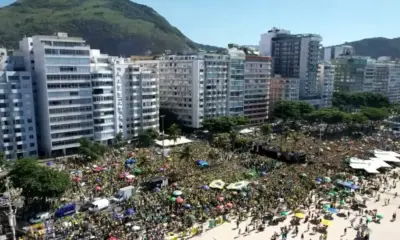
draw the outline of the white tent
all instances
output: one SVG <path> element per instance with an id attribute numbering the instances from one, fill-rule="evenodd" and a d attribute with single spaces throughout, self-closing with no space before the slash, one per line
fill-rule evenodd
<path id="1" fill-rule="evenodd" d="M 400 154 L 392 151 L 385 151 L 377 149 L 375 149 L 374 152 L 374 154 L 389 155 L 391 155 L 396 157 L 400 157 Z"/>
<path id="2" fill-rule="evenodd" d="M 164 145 L 164 147 L 168 147 L 180 145 L 189 143 L 193 142 L 192 140 L 188 139 L 187 138 L 182 136 L 183 137 L 179 137 L 176 141 L 172 140 L 164 140 L 164 143 L 163 142 L 162 140 L 156 140 L 155 143 L 159 146 L 163 146 L 163 143 Z"/>

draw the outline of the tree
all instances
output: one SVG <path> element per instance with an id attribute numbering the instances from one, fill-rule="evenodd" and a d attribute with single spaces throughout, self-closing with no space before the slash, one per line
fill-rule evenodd
<path id="1" fill-rule="evenodd" d="M 164 109 L 160 108 L 160 116 L 164 116 L 164 120 L 163 121 L 161 117 L 160 120 L 159 126 L 161 127 L 163 123 L 161 122 L 164 121 L 164 128 L 167 129 L 171 126 L 171 125 L 176 124 L 180 125 L 180 120 L 179 120 L 177 115 L 171 111 L 167 109 Z"/>
<path id="2" fill-rule="evenodd" d="M 190 145 L 186 145 L 182 151 L 180 153 L 180 157 L 181 159 L 185 159 L 188 162 L 192 160 L 193 156 L 193 150 L 191 146 Z"/>
<path id="3" fill-rule="evenodd" d="M 173 139 L 175 145 L 176 140 L 178 139 L 181 134 L 181 130 L 179 126 L 176 124 L 172 124 L 168 129 L 167 131 L 170 137 Z"/>
<path id="4" fill-rule="evenodd" d="M 280 101 L 275 104 L 275 105 L 272 112 L 273 116 L 283 120 L 285 122 L 289 121 L 302 120 L 304 119 L 315 110 L 313 106 L 308 103 L 304 101 Z"/>
<path id="5" fill-rule="evenodd" d="M 123 134 L 122 132 L 119 132 L 115 137 L 114 147 L 118 149 L 122 147 L 124 147 L 128 144 L 126 140 L 124 139 Z"/>
<path id="6" fill-rule="evenodd" d="M 246 117 L 240 116 L 223 116 L 225 117 L 221 117 L 206 119 L 202 122 L 202 125 L 205 130 L 207 130 L 212 133 L 225 133 L 230 132 L 234 129 L 239 126 L 242 126 L 248 124 L 248 120 Z"/>
<path id="7" fill-rule="evenodd" d="M 60 198 L 70 186 L 70 178 L 68 173 L 62 172 L 39 164 L 38 160 L 32 159 L 18 159 L 8 174 L 12 183 L 15 188 L 22 188 L 22 195 L 29 200 L 35 198 L 39 198 L 43 200 L 47 198 Z"/>
<path id="8" fill-rule="evenodd" d="M 376 122 L 381 121 L 387 118 L 389 114 L 387 110 L 382 108 L 365 107 L 361 109 L 361 113 L 367 117 L 369 121 Z"/>
<path id="9" fill-rule="evenodd" d="M 363 107 L 386 108 L 390 106 L 389 100 L 386 96 L 376 93 L 364 92 L 362 93 L 334 93 L 332 102 L 332 106 L 333 106 L 342 110 L 349 111 Z"/>
<path id="10" fill-rule="evenodd" d="M 83 138 L 79 139 L 80 146 L 79 148 L 79 152 L 82 156 L 85 161 L 96 161 L 103 157 L 106 152 L 107 152 L 108 148 L 104 145 L 98 142 L 92 141 L 86 138 Z"/>
<path id="11" fill-rule="evenodd" d="M 268 141 L 271 133 L 272 133 L 272 128 L 270 124 L 263 124 L 260 129 L 261 133 L 264 138 L 264 139 Z"/>
<path id="12" fill-rule="evenodd" d="M 155 140 L 158 138 L 159 134 L 156 129 L 150 128 L 149 129 L 143 130 L 139 133 L 138 138 L 138 143 L 140 147 L 149 147 L 153 145 Z"/>
<path id="13" fill-rule="evenodd" d="M 326 124 L 325 133 L 326 133 L 331 125 L 342 123 L 348 121 L 349 115 L 337 109 L 331 108 L 325 108 L 314 112 L 308 115 L 308 121 L 312 123 L 321 123 L 321 122 Z"/>

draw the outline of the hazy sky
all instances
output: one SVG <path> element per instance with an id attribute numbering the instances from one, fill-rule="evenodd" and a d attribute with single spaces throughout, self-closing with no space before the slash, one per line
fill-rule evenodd
<path id="1" fill-rule="evenodd" d="M 290 30 L 294 33 L 318 33 L 324 38 L 323 45 L 339 44 L 348 41 L 358 40 L 371 37 L 400 37 L 400 22 L 399 18 L 400 0 L 276 0 L 249 0 L 245 1 L 235 0 L 133 0 L 136 2 L 147 5 L 153 8 L 192 40 L 201 43 L 224 47 L 229 43 L 248 44 L 258 44 L 260 34 L 274 27 L 282 28 Z M 11 0 L 0 0 L 0 5 L 4 5 L 14 1 Z"/>

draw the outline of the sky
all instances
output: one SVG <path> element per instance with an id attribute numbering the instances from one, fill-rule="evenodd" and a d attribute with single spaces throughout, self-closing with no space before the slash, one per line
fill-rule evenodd
<path id="1" fill-rule="evenodd" d="M 400 0 L 265 0 L 249 0 L 245 1 L 237 0 L 134 0 L 134 2 L 150 6 L 188 37 L 195 42 L 223 47 L 230 43 L 257 45 L 261 34 L 275 27 L 286 29 L 294 33 L 315 33 L 323 36 L 323 45 L 327 46 L 373 37 L 385 37 L 389 38 L 400 37 L 400 28 L 398 14 L 400 7 Z M 0 6 L 8 4 L 14 0 L 0 0 Z"/>

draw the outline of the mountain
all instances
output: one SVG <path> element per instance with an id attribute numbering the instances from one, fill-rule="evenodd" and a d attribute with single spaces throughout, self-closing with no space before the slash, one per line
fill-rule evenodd
<path id="1" fill-rule="evenodd" d="M 352 42 L 347 42 L 344 44 L 353 46 L 357 55 L 368 56 L 375 58 L 382 56 L 390 56 L 394 58 L 400 58 L 400 38 L 395 38 L 391 39 L 379 37 L 375 38 L 370 38 Z"/>
<path id="2" fill-rule="evenodd" d="M 41 35 L 52 35 L 57 32 L 65 32 L 72 36 L 78 36 L 84 38 L 91 46 L 111 55 L 136 55 L 143 54 L 149 50 L 155 53 L 160 53 L 168 49 L 174 52 L 200 50 L 219 50 L 216 47 L 198 44 L 190 40 L 176 28 L 170 25 L 168 21 L 151 8 L 147 6 L 135 3 L 129 0 L 17 0 L 13 4 L 0 8 L 0 45 L 9 48 L 18 48 L 18 43 L 24 36 Z"/>

